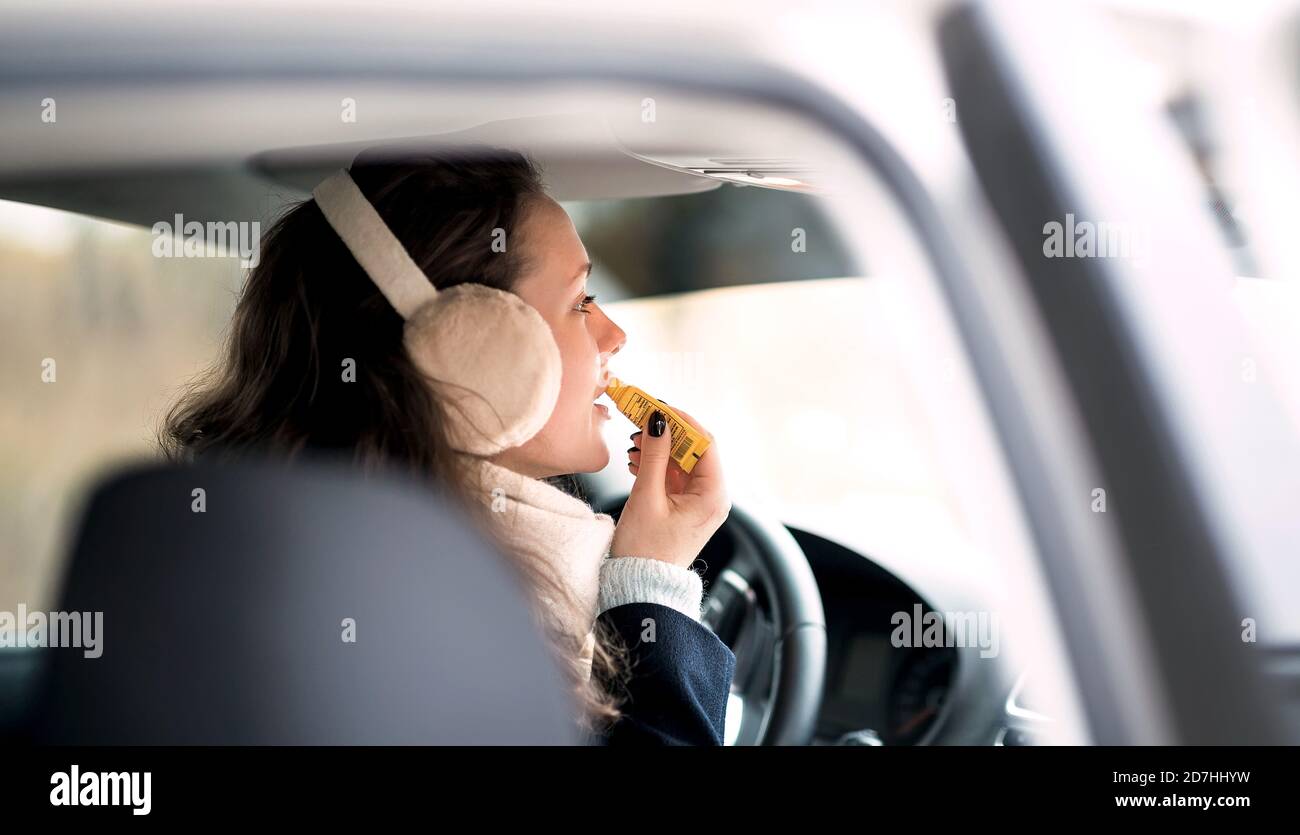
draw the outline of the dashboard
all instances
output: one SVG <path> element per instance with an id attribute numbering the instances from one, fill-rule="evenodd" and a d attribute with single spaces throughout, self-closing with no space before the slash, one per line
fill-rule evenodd
<path id="1" fill-rule="evenodd" d="M 828 631 L 827 675 L 823 700 L 813 744 L 914 745 L 925 740 L 943 714 L 958 662 L 958 653 L 951 647 L 896 647 L 891 639 L 900 628 L 896 614 L 930 609 L 918 594 L 894 576 L 850 549 L 805 531 L 789 529 L 807 556 L 821 590 Z"/>

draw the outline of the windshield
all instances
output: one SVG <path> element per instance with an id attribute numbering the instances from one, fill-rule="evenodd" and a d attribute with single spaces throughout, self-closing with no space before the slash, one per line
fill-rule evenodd
<path id="1" fill-rule="evenodd" d="M 847 277 L 726 288 L 613 304 L 606 310 L 629 334 L 627 346 L 610 363 L 615 374 L 673 405 L 678 403 L 716 435 L 725 455 L 728 477 L 737 502 L 767 504 L 785 521 L 871 554 L 909 531 L 957 526 L 924 432 L 921 407 L 898 359 L 873 278 Z M 606 430 L 611 450 L 622 451 L 631 428 L 627 421 L 612 421 Z M 605 477 L 632 483 L 622 455 L 615 455 Z"/>

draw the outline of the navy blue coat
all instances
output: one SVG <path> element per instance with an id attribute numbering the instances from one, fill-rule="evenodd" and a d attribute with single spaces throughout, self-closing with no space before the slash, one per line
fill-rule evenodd
<path id="1" fill-rule="evenodd" d="M 628 649 L 631 675 L 620 720 L 603 736 L 591 741 L 595 744 L 615 746 L 700 745 L 722 745 L 727 702 L 735 667 L 735 655 L 710 629 L 674 609 L 655 603 L 630 603 L 607 610 L 599 618 L 621 635 Z"/>

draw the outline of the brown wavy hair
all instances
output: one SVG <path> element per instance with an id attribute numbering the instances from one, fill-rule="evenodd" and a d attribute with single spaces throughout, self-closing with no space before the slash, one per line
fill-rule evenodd
<path id="1" fill-rule="evenodd" d="M 311 198 L 286 211 L 262 236 L 260 261 L 251 269 L 237 303 L 221 360 L 191 384 L 165 418 L 158 438 L 164 454 L 176 461 L 220 459 L 254 453 L 291 459 L 307 451 L 343 455 L 366 472 L 394 469 L 448 486 L 479 519 L 481 529 L 507 553 L 533 593 L 534 614 L 577 697 L 580 728 L 599 734 L 617 720 L 628 674 L 626 647 L 599 622 L 589 681 L 578 660 L 580 641 L 551 627 L 537 602 L 543 596 L 575 608 L 574 598 L 545 567 L 508 548 L 495 535 L 482 497 L 488 492 L 464 457 L 451 450 L 445 430 L 444 405 L 402 347 L 403 321 L 354 259 Z M 527 240 L 519 233 L 532 201 L 544 194 L 541 170 L 520 153 L 480 147 L 426 154 L 377 149 L 359 155 L 350 168 L 353 179 L 434 286 L 441 289 L 472 281 L 511 292 L 529 265 Z M 492 231 L 503 228 L 511 244 L 504 253 L 491 251 Z M 345 361 L 355 361 L 355 381 L 343 382 Z M 549 482 L 571 492 L 572 479 Z"/>

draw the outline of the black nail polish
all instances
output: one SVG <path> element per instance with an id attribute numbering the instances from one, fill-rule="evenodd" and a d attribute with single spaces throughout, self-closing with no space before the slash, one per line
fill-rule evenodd
<path id="1" fill-rule="evenodd" d="M 649 431 L 651 436 L 656 438 L 662 436 L 667 426 L 665 417 L 659 410 L 655 410 L 651 417 L 648 425 Z"/>
<path id="2" fill-rule="evenodd" d="M 635 446 L 628 448 L 627 452 L 630 452 L 628 453 L 639 451 L 639 448 Z"/>

